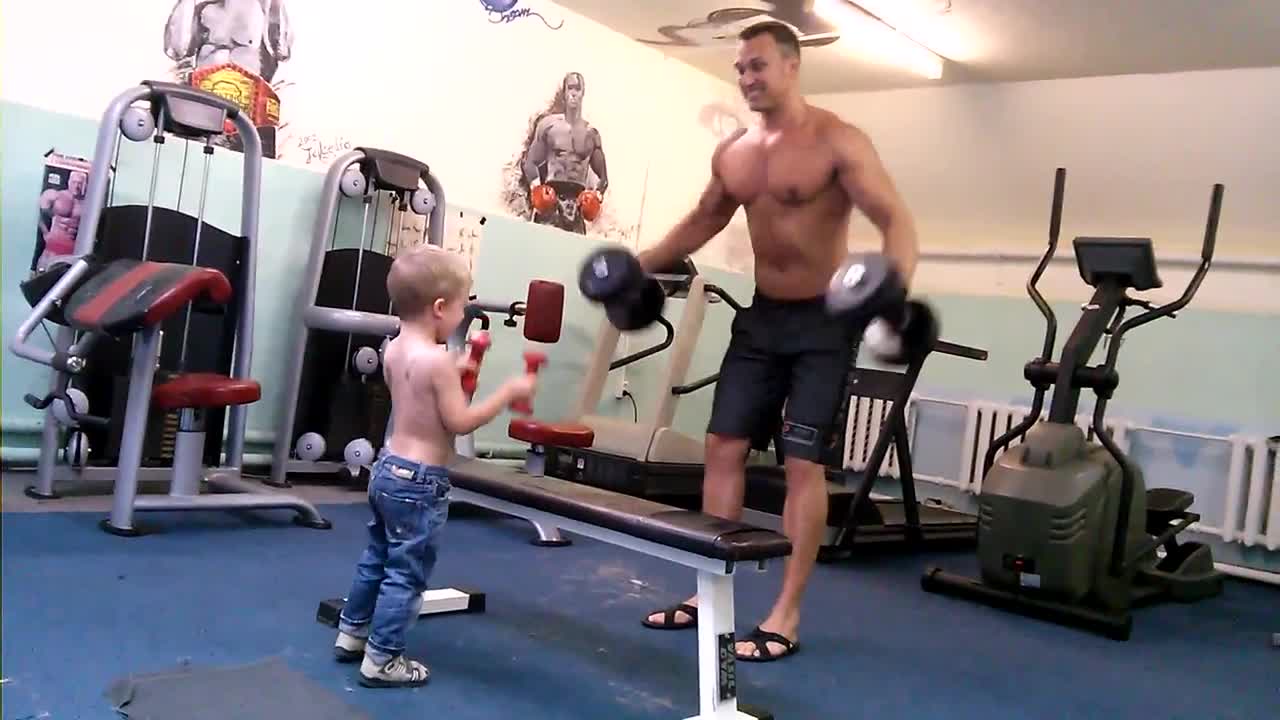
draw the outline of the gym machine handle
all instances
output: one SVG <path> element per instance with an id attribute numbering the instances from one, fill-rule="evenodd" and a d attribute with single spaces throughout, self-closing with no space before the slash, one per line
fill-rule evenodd
<path id="1" fill-rule="evenodd" d="M 613 361 L 608 369 L 611 371 L 633 363 L 663 351 L 672 344 L 674 337 L 674 329 L 670 322 L 660 315 L 655 322 L 663 326 L 665 335 L 664 340 L 655 345 L 623 358 Z"/>
<path id="2" fill-rule="evenodd" d="M 934 345 L 933 352 L 935 352 L 980 361 L 987 361 L 989 356 L 986 350 L 958 344 L 943 340 L 939 340 Z"/>
<path id="3" fill-rule="evenodd" d="M 707 284 L 704 287 L 704 292 L 720 298 L 736 312 L 743 312 L 743 306 L 739 303 L 723 289 L 717 285 Z"/>
<path id="4" fill-rule="evenodd" d="M 1051 363 L 1056 336 L 1056 318 L 1050 306 L 1036 288 L 1037 283 L 1055 254 L 1059 239 L 1065 191 L 1066 168 L 1056 168 L 1052 202 L 1048 246 L 1026 286 L 1029 295 L 1047 322 L 1041 356 L 1037 360 L 1041 363 Z M 989 473 L 997 454 L 1003 450 L 1016 438 L 1024 435 L 1039 418 L 1043 407 L 1044 396 L 1049 384 L 1036 384 L 1031 410 L 1023 420 L 998 438 L 989 446 L 984 458 L 983 475 Z"/>
<path id="5" fill-rule="evenodd" d="M 81 281 L 90 272 L 90 264 L 81 257 L 71 267 L 35 305 L 30 315 L 21 323 L 15 336 L 10 343 L 10 349 L 16 356 L 54 368 L 62 372 L 74 374 L 84 371 L 84 360 L 73 352 L 77 346 L 72 346 L 67 353 L 44 349 L 28 342 L 29 336 Z"/>
<path id="6" fill-rule="evenodd" d="M 56 398 L 62 400 L 68 416 L 77 423 L 83 425 L 94 425 L 104 427 L 108 426 L 110 422 L 109 418 L 80 413 L 74 409 L 74 404 L 64 391 L 54 391 L 41 398 L 29 393 L 25 394 L 24 399 L 33 409 L 43 410 L 49 407 Z"/>
<path id="7" fill-rule="evenodd" d="M 719 378 L 718 372 L 689 384 L 681 385 L 672 387 L 671 391 L 673 395 L 678 396 L 689 394 L 717 382 Z"/>
<path id="8" fill-rule="evenodd" d="M 1114 373 L 1123 335 L 1130 330 L 1164 316 L 1170 316 L 1188 304 L 1197 291 L 1211 263 L 1216 241 L 1216 235 L 1224 190 L 1223 184 L 1219 183 L 1213 186 L 1201 256 L 1202 260 L 1182 295 L 1175 301 L 1149 310 L 1124 322 L 1114 332 L 1103 367 L 1105 373 Z M 1104 415 L 1109 395 L 1103 394 L 1098 397 L 1094 410 L 1093 425 L 1094 434 L 1120 466 L 1122 486 L 1120 503 L 1117 514 L 1117 527 L 1121 530 L 1116 533 L 1111 555 L 1110 570 L 1115 576 L 1120 576 L 1132 560 L 1125 557 L 1125 543 L 1132 507 L 1132 491 L 1135 474 L 1130 462 L 1104 429 Z"/>

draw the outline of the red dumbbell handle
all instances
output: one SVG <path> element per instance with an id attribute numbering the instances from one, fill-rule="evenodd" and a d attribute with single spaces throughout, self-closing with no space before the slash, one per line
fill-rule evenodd
<path id="1" fill-rule="evenodd" d="M 491 344 L 488 332 L 480 331 L 472 336 L 470 343 L 470 359 L 477 367 L 473 370 L 464 370 L 461 375 L 461 383 L 463 391 L 469 396 L 475 393 L 478 383 L 478 370 L 484 354 Z"/>
<path id="2" fill-rule="evenodd" d="M 526 372 L 536 374 L 547 361 L 546 354 L 538 351 L 525 351 L 524 356 L 526 364 Z M 532 407 L 530 402 L 526 399 L 521 399 L 514 401 L 511 405 L 512 411 L 527 415 L 532 414 Z"/>

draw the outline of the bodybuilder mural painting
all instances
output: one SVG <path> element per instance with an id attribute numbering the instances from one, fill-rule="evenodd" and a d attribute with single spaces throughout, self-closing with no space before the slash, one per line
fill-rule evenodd
<path id="1" fill-rule="evenodd" d="M 536 223 L 551 225 L 584 235 L 589 225 L 601 216 L 609 183 L 605 151 L 600 131 L 585 119 L 583 109 L 587 81 L 581 73 L 569 72 L 562 79 L 561 84 L 548 108 L 534 117 L 518 158 L 507 166 L 507 185 L 504 200 L 509 210 Z"/>
<path id="2" fill-rule="evenodd" d="M 175 62 L 173 72 L 176 80 L 216 93 L 236 103 L 254 120 L 262 137 L 264 156 L 276 158 L 277 132 L 281 129 L 279 92 L 285 85 L 277 81 L 278 69 L 292 54 L 293 38 L 284 0 L 176 0 L 165 27 L 164 47 L 166 55 Z M 240 142 L 233 136 L 228 144 L 238 148 Z"/>

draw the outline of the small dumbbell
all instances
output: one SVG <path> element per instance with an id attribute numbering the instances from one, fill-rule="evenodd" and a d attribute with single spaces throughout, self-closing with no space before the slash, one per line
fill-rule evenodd
<path id="1" fill-rule="evenodd" d="M 469 396 L 474 395 L 478 384 L 478 370 L 484 354 L 491 344 L 490 336 L 487 332 L 481 331 L 472 335 L 470 342 L 470 359 L 476 368 L 464 370 L 461 374 L 461 382 L 463 391 Z"/>
<path id="2" fill-rule="evenodd" d="M 524 356 L 526 364 L 526 373 L 533 374 L 538 373 L 547 360 L 546 354 L 539 351 L 525 351 Z M 511 404 L 511 411 L 527 415 L 532 414 L 532 407 L 531 402 L 527 399 L 519 399 Z"/>

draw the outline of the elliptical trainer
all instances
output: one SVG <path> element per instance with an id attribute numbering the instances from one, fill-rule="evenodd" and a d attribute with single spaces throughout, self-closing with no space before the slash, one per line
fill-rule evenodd
<path id="1" fill-rule="evenodd" d="M 926 591 L 950 594 L 1027 615 L 1097 631 L 1117 640 L 1129 640 L 1132 628 L 1130 609 L 1164 600 L 1189 602 L 1220 594 L 1223 582 L 1207 545 L 1175 539 L 1200 516 L 1188 511 L 1195 499 L 1191 493 L 1174 489 L 1146 489 L 1142 469 L 1125 456 L 1104 427 L 1105 406 L 1120 382 L 1115 366 L 1124 335 L 1135 327 L 1173 314 L 1189 303 L 1211 264 L 1224 187 L 1214 185 L 1199 265 L 1181 297 L 1160 307 L 1126 294 L 1129 288 L 1141 291 L 1161 287 L 1150 238 L 1076 237 L 1073 243 L 1080 275 L 1095 291 L 1067 341 L 1058 362 L 1051 361 L 1056 331 L 1055 315 L 1035 286 L 1057 248 L 1065 183 L 1065 168 L 1056 171 L 1049 244 L 1026 288 L 1047 323 L 1042 355 L 1027 364 L 1023 374 L 1036 390 L 1028 417 L 993 442 L 984 459 L 984 477 L 979 495 L 978 557 L 981 569 L 980 581 L 929 567 L 921 581 Z M 1082 389 L 1091 389 L 1096 396 L 1089 443 L 1075 419 Z M 1104 363 L 1094 366 L 1087 364 L 1100 340 L 1111 335 Z M 1040 419 L 1045 393 L 1051 386 L 1054 390 L 1047 419 Z M 1126 321 L 1124 313 L 1130 305 L 1147 311 Z"/>

